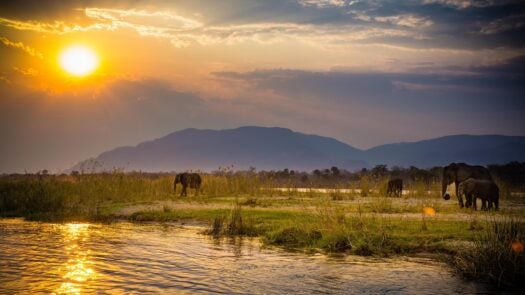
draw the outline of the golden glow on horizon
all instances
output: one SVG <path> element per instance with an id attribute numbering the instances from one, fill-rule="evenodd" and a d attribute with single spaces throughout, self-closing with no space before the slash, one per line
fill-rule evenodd
<path id="1" fill-rule="evenodd" d="M 93 50 L 88 47 L 81 45 L 77 45 L 66 48 L 64 51 L 62 51 L 59 57 L 59 63 L 63 70 L 72 75 L 79 77 L 83 77 L 88 75 L 94 72 L 97 68 L 99 64 L 99 59 L 97 55 Z"/>

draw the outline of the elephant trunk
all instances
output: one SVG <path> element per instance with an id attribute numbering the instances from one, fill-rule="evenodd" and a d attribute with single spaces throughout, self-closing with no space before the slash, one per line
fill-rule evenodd
<path id="1" fill-rule="evenodd" d="M 450 195 L 447 192 L 447 185 L 448 185 L 445 178 L 443 178 L 442 183 L 442 195 L 443 199 L 448 200 L 450 199 Z"/>

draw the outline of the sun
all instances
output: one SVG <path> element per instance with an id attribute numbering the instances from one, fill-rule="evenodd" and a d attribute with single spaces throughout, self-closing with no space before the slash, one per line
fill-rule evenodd
<path id="1" fill-rule="evenodd" d="M 97 54 L 93 50 L 88 47 L 81 45 L 75 45 L 65 49 L 60 53 L 59 58 L 59 63 L 62 68 L 68 73 L 74 76 L 81 77 L 87 76 L 96 70 L 99 64 L 99 60 Z"/>

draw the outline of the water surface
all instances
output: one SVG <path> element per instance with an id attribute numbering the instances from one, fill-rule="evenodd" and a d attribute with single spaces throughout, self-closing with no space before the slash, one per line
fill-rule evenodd
<path id="1" fill-rule="evenodd" d="M 428 259 L 415 258 L 377 259 L 351 256 L 341 257 L 331 257 L 321 254 L 309 255 L 301 253 L 292 253 L 275 248 L 263 249 L 256 239 L 215 239 L 199 234 L 200 228 L 183 227 L 173 224 L 148 224 L 116 223 L 108 225 L 67 223 L 59 224 L 28 222 L 18 219 L 0 219 L 0 293 L 93 293 L 189 293 L 288 294 L 452 294 L 492 293 L 485 286 L 464 281 L 454 276 L 446 266 Z"/>

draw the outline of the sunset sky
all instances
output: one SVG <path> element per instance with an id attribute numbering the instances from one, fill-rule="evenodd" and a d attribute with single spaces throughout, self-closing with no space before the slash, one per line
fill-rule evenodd
<path id="1" fill-rule="evenodd" d="M 82 160 L 118 146 L 131 145 L 189 127 L 219 129 L 249 125 L 286 127 L 297 131 L 334 137 L 358 148 L 368 148 L 379 144 L 426 139 L 451 134 L 492 134 L 525 135 L 525 3 L 521 1 L 491 0 L 436 0 L 404 1 L 315 0 L 132 1 L 1 1 L 0 9 L 0 172 L 20 172 L 47 169 L 54 172 L 70 167 Z M 85 76 L 74 76 L 60 65 L 60 56 L 70 46 L 82 46 L 94 52 L 98 60 L 96 69 Z"/>

